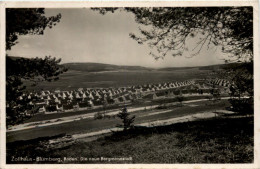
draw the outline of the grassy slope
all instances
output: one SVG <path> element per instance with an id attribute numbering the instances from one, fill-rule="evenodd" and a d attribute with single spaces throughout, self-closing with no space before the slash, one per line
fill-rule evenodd
<path id="1" fill-rule="evenodd" d="M 29 141 L 10 144 L 7 145 L 7 161 L 9 162 L 11 156 L 25 156 L 62 157 L 91 157 L 95 158 L 104 157 L 132 157 L 133 161 L 130 163 L 251 163 L 253 159 L 253 117 L 248 117 L 246 118 L 237 118 L 229 119 L 215 118 L 208 120 L 197 121 L 177 124 L 169 126 L 150 128 L 139 128 L 126 134 L 120 133 L 105 137 L 92 142 L 86 142 L 82 141 L 72 146 L 65 149 L 61 149 L 50 152 L 47 152 L 36 150 L 37 144 Z M 113 161 L 109 163 L 121 163 L 118 161 Z M 96 161 L 96 163 L 103 163 L 105 162 Z"/>
<path id="2" fill-rule="evenodd" d="M 173 125 L 171 126 L 135 131 L 136 132 L 127 135 L 119 134 L 103 139 L 99 139 L 98 141 L 89 143 L 80 143 L 68 149 L 54 152 L 55 155 L 62 156 L 70 156 L 78 157 L 78 155 L 89 157 L 127 157 L 131 156 L 133 159 L 132 163 L 250 163 L 253 159 L 253 128 L 252 119 L 248 118 L 243 119 L 215 119 L 204 121 L 193 122 Z"/>

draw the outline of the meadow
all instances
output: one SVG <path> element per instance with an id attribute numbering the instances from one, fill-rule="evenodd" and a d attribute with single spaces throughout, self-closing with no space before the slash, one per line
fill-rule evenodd
<path id="1" fill-rule="evenodd" d="M 201 70 L 197 68 L 193 68 L 191 69 L 169 70 L 170 71 L 158 70 L 124 70 L 112 71 L 90 72 L 85 71 L 71 70 L 71 69 L 64 73 L 60 75 L 59 80 L 52 82 L 41 82 L 35 86 L 31 86 L 31 83 L 25 81 L 25 85 L 27 86 L 27 90 L 31 91 L 33 90 L 37 91 L 44 90 L 51 90 L 51 91 L 59 89 L 60 90 L 74 90 L 80 88 L 98 88 L 119 87 L 123 87 L 136 85 L 149 84 L 155 84 L 167 82 L 179 81 L 183 81 L 192 79 L 197 78 L 205 78 L 205 77 L 209 71 L 207 70 Z"/>

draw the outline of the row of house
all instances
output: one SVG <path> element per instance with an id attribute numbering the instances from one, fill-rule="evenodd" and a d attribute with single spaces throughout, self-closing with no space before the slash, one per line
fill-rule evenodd
<path id="1" fill-rule="evenodd" d="M 20 96 L 19 99 L 21 100 L 25 99 L 30 100 L 30 104 L 40 107 L 39 113 L 52 112 L 61 112 L 73 110 L 78 110 L 82 108 L 91 108 L 101 106 L 131 102 L 131 101 L 144 98 L 148 95 L 152 93 L 159 96 L 155 96 L 160 98 L 160 95 L 170 95 L 174 91 L 167 93 L 159 91 L 166 91 L 170 89 L 175 89 L 180 88 L 186 86 L 191 86 L 195 84 L 195 80 L 188 80 L 190 81 L 178 82 L 172 82 L 156 84 L 147 84 L 134 86 L 115 88 L 85 88 L 87 89 L 79 88 L 78 90 L 66 91 L 54 90 L 56 91 L 49 91 L 33 92 Z M 176 95 L 176 93 L 172 95 Z"/>
<path id="2" fill-rule="evenodd" d="M 208 79 L 208 83 L 214 85 L 222 86 L 223 87 L 230 87 L 232 84 L 231 85 L 230 81 L 223 79 L 216 78 L 214 79 Z"/>

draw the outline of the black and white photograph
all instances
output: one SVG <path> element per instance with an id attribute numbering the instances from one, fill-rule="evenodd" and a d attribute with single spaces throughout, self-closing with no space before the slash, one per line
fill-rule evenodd
<path id="1" fill-rule="evenodd" d="M 255 92 L 256 68 L 255 59 L 259 52 L 255 43 L 259 38 L 254 26 L 259 21 L 254 18 L 257 7 L 255 1 L 250 4 L 229 3 L 228 5 L 212 5 L 208 2 L 198 6 L 186 5 L 181 6 L 167 5 L 117 5 L 65 7 L 52 5 L 47 7 L 43 5 L 4 7 L 4 44 L 5 52 L 1 57 L 5 79 L 4 86 L 5 96 L 1 122 L 4 133 L 5 161 L 6 165 L 38 164 L 122 164 L 237 164 L 241 165 L 250 164 L 256 168 L 257 156 L 255 146 L 260 144 L 256 140 L 255 123 L 256 107 L 254 95 L 259 101 L 259 96 Z"/>

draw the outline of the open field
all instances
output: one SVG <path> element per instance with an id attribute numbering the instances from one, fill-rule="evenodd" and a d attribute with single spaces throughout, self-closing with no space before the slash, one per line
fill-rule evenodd
<path id="1" fill-rule="evenodd" d="M 88 142 L 80 141 L 69 147 L 50 151 L 39 149 L 39 142 L 50 139 L 49 137 L 28 141 L 23 141 L 7 144 L 7 163 L 36 163 L 35 161 L 23 162 L 19 162 L 11 161 L 13 157 L 22 156 L 30 158 L 43 157 L 50 157 L 60 159 L 60 163 L 251 163 L 253 159 L 253 117 L 244 118 L 216 118 L 191 122 L 181 123 L 167 126 L 148 128 L 137 128 L 127 133 L 120 132 L 97 140 L 93 142 Z M 118 157 L 131 158 L 132 160 L 125 161 L 115 160 L 101 160 L 101 157 L 109 158 Z M 77 161 L 64 161 L 64 157 L 72 157 Z M 93 158 L 92 160 L 86 160 L 80 161 L 80 157 Z M 58 163 L 57 161 L 51 162 L 42 161 L 37 163 Z"/>
<path id="2" fill-rule="evenodd" d="M 120 71 L 116 72 L 117 71 L 109 72 L 91 72 L 70 70 L 66 72 L 61 75 L 59 80 L 54 82 L 42 82 L 35 86 L 30 86 L 30 82 L 24 82 L 28 86 L 26 90 L 37 90 L 35 91 L 44 90 L 50 90 L 52 91 L 57 89 L 64 90 L 72 90 L 80 88 L 105 88 L 112 87 L 116 88 L 117 87 L 148 84 L 168 82 L 177 81 L 183 81 L 196 78 L 206 78 L 207 74 L 210 70 L 201 70 L 197 68 L 191 68 L 193 69 L 173 70 L 169 71 L 151 70 Z"/>

